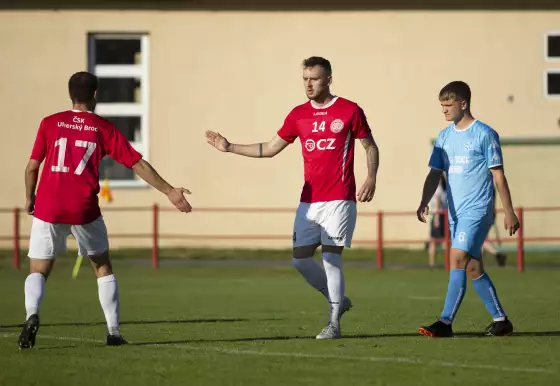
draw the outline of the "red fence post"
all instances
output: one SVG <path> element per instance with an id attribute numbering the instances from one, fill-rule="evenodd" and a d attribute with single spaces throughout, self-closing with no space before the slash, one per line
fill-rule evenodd
<path id="1" fill-rule="evenodd" d="M 14 250 L 13 255 L 13 269 L 20 269 L 20 210 L 17 206 L 13 210 L 13 241 L 14 245 L 13 246 Z"/>
<path id="2" fill-rule="evenodd" d="M 450 261 L 451 245 L 451 241 L 449 225 L 449 211 L 445 209 L 444 218 L 444 223 L 445 253 L 444 262 L 446 271 L 450 271 Z"/>
<path id="3" fill-rule="evenodd" d="M 383 212 L 379 211 L 377 215 L 377 269 L 383 269 L 384 264 L 383 251 Z"/>
<path id="4" fill-rule="evenodd" d="M 154 203 L 152 208 L 153 210 L 153 235 L 152 258 L 152 265 L 155 270 L 159 267 L 159 256 L 158 237 L 159 215 L 159 208 L 157 204 L 158 203 Z"/>
<path id="5" fill-rule="evenodd" d="M 524 220 L 523 218 L 524 212 L 522 207 L 517 209 L 517 214 L 520 226 L 517 232 L 517 268 L 518 272 L 523 272 L 525 263 L 524 258 L 524 234 L 523 230 L 524 226 Z"/>

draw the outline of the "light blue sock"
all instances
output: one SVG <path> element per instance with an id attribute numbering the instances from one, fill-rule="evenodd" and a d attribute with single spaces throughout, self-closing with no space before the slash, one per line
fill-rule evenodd
<path id="1" fill-rule="evenodd" d="M 498 298 L 497 292 L 489 276 L 485 273 L 477 279 L 472 280 L 473 286 L 475 290 L 479 296 L 483 301 L 488 311 L 492 316 L 495 321 L 502 321 L 506 319 L 506 315 Z"/>
<path id="2" fill-rule="evenodd" d="M 440 318 L 441 321 L 447 324 L 451 324 L 452 323 L 464 297 L 466 290 L 466 273 L 464 269 L 452 269 L 450 272 L 450 276 L 447 294 L 443 311 Z"/>

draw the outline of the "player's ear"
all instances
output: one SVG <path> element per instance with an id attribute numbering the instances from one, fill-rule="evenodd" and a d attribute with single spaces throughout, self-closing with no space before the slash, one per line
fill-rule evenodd
<path id="1" fill-rule="evenodd" d="M 468 105 L 467 101 L 463 100 L 461 102 L 461 108 L 464 112 L 465 111 L 468 109 Z"/>

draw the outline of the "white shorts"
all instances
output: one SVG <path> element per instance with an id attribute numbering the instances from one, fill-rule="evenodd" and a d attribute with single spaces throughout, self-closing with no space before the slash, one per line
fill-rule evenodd
<path id="1" fill-rule="evenodd" d="M 109 247 L 106 227 L 102 217 L 100 217 L 90 223 L 81 225 L 75 225 L 52 223 L 45 222 L 35 217 L 32 222 L 28 257 L 39 259 L 55 259 L 58 254 L 63 253 L 67 251 L 67 237 L 72 233 L 78 244 L 78 254 L 85 257 L 95 255 L 99 255 L 107 251 Z"/>
<path id="2" fill-rule="evenodd" d="M 293 243 L 293 247 L 298 247 L 312 245 L 317 245 L 344 246 L 350 248 L 357 217 L 356 201 L 337 200 L 335 201 L 308 203 L 301 202 L 297 210 L 294 224 Z"/>

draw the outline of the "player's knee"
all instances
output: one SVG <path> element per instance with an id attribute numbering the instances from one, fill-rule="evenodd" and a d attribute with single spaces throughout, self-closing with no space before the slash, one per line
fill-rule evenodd
<path id="1" fill-rule="evenodd" d="M 322 252 L 325 253 L 331 253 L 339 255 L 342 254 L 344 247 L 342 246 L 324 245 L 322 247 Z"/>
<path id="2" fill-rule="evenodd" d="M 32 258 L 29 260 L 30 264 L 30 274 L 37 273 L 41 274 L 42 275 L 47 279 L 51 271 L 54 264 L 54 260 L 42 259 L 36 259 Z"/>
<path id="3" fill-rule="evenodd" d="M 473 258 L 469 261 L 469 262 L 467 266 L 466 272 L 469 276 L 472 279 L 476 279 L 480 277 L 484 272 L 483 266 L 481 261 L 477 259 Z"/>
<path id="4" fill-rule="evenodd" d="M 451 269 L 466 269 L 468 263 L 470 258 L 466 252 L 458 249 L 451 249 L 450 257 L 450 261 Z"/>
<path id="5" fill-rule="evenodd" d="M 311 257 L 313 256 L 317 247 L 317 245 L 311 245 L 307 246 L 293 247 L 293 258 L 296 259 L 302 259 L 306 258 Z"/>
<path id="6" fill-rule="evenodd" d="M 106 251 L 101 254 L 88 256 L 97 277 L 102 277 L 107 276 L 113 274 L 112 265 L 110 260 L 109 253 L 110 252 Z"/>

